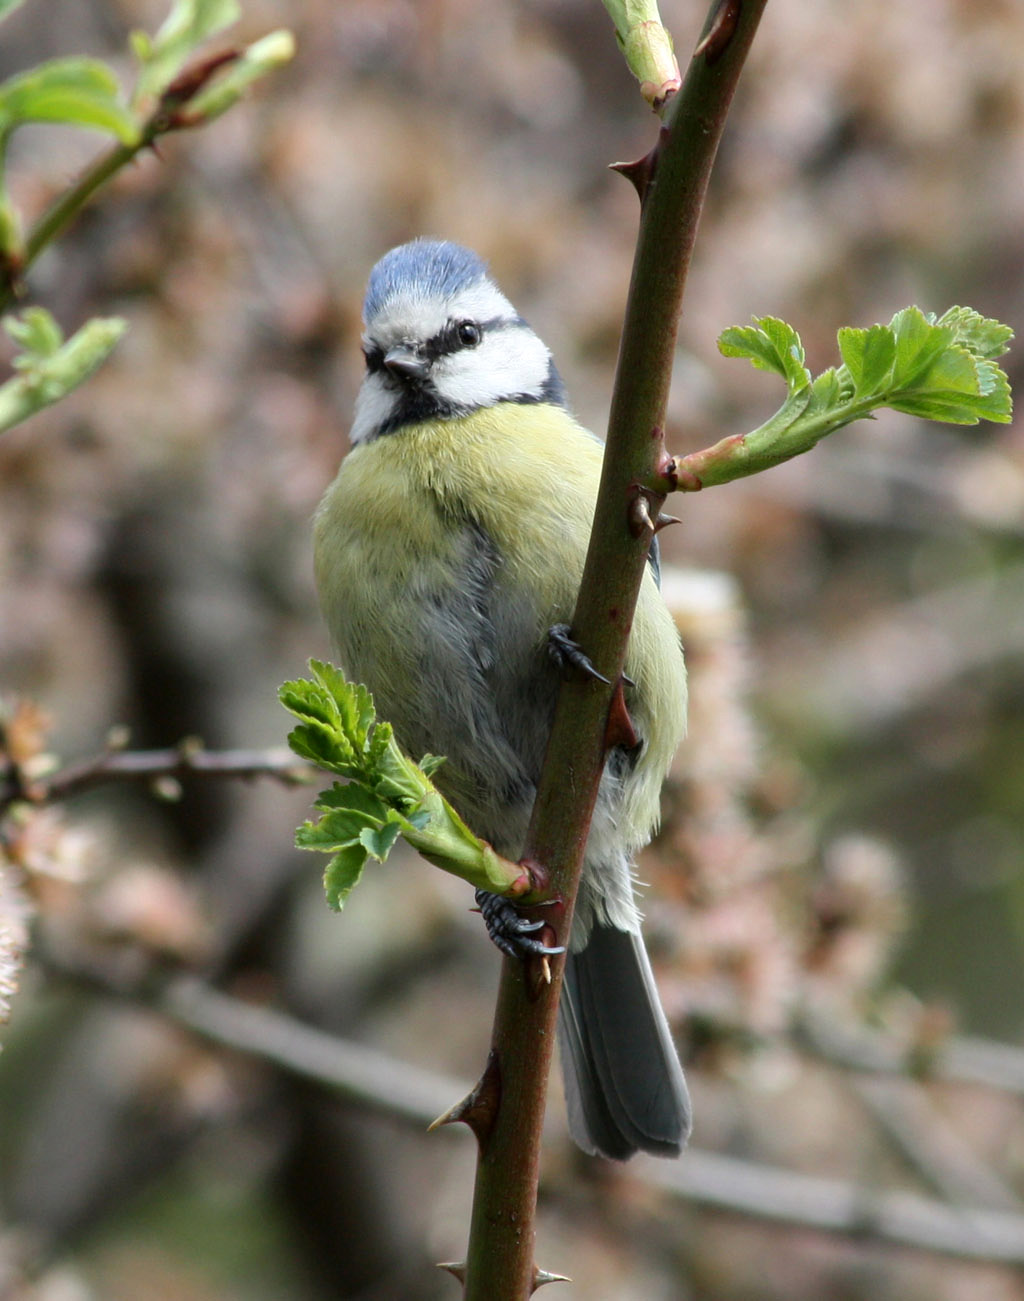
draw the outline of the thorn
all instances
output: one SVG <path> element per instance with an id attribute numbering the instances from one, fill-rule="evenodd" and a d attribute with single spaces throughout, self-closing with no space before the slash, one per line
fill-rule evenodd
<path id="1" fill-rule="evenodd" d="M 570 1277 L 559 1274 L 552 1273 L 534 1266 L 533 1278 L 532 1282 L 531 1293 L 536 1291 L 542 1286 L 549 1283 L 562 1281 L 567 1282 L 573 1281 Z"/>
<path id="2" fill-rule="evenodd" d="M 656 534 L 666 527 L 672 524 L 680 522 L 680 518 L 663 513 L 659 513 L 654 523 L 654 530 Z"/>
<path id="3" fill-rule="evenodd" d="M 655 530 L 650 511 L 650 504 L 647 491 L 638 488 L 630 503 L 628 524 L 632 537 L 639 538 L 649 535 L 653 536 Z"/>
<path id="4" fill-rule="evenodd" d="M 541 955 L 535 958 L 528 960 L 525 966 L 525 977 L 529 996 L 534 1002 L 552 984 L 552 973 L 549 955 Z M 557 936 L 551 927 L 545 926 L 542 934 L 547 944 L 553 946 Z"/>
<path id="5" fill-rule="evenodd" d="M 694 51 L 694 58 L 704 55 L 706 63 L 710 66 L 720 58 L 727 48 L 734 34 L 739 21 L 743 0 L 721 0 L 707 33 L 700 41 Z"/>
<path id="6" fill-rule="evenodd" d="M 624 176 L 634 187 L 642 204 L 645 199 L 655 174 L 657 162 L 657 156 L 661 138 L 659 132 L 659 141 L 646 155 L 632 162 L 618 162 L 610 164 L 610 169 Z"/>
<path id="7" fill-rule="evenodd" d="M 620 679 L 615 686 L 606 726 L 605 738 L 606 751 L 616 746 L 621 746 L 628 750 L 635 750 L 640 743 L 625 703 L 622 680 Z"/>
<path id="8" fill-rule="evenodd" d="M 438 1262 L 437 1267 L 447 1271 L 451 1274 L 464 1286 L 466 1281 L 467 1261 L 455 1262 Z"/>
<path id="9" fill-rule="evenodd" d="M 472 1130 L 481 1146 L 489 1135 L 496 1117 L 501 1093 L 501 1078 L 497 1055 L 492 1048 L 483 1074 L 478 1082 L 467 1096 L 428 1125 L 428 1132 L 432 1132 L 447 1124 L 463 1122 Z"/>

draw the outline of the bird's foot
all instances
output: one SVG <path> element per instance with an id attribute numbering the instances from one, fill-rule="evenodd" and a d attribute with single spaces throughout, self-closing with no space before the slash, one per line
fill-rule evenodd
<path id="1" fill-rule="evenodd" d="M 475 898 L 491 939 L 500 950 L 509 957 L 521 959 L 552 956 L 564 952 L 564 946 L 548 946 L 536 937 L 536 932 L 541 931 L 547 923 L 540 921 L 530 921 L 521 915 L 513 902 L 506 897 L 478 889 L 475 893 Z"/>
<path id="2" fill-rule="evenodd" d="M 592 662 L 572 636 L 570 627 L 566 624 L 557 624 L 550 628 L 548 634 L 548 648 L 550 656 L 563 671 L 573 668 L 596 680 L 607 684 L 610 680 L 596 670 Z M 635 687 L 635 681 L 623 672 L 620 679 L 626 686 Z"/>
<path id="3" fill-rule="evenodd" d="M 570 626 L 566 624 L 556 624 L 548 630 L 548 651 L 552 658 L 563 671 L 572 668 L 596 680 L 606 684 L 610 681 L 596 669 L 592 662 L 572 636 Z"/>

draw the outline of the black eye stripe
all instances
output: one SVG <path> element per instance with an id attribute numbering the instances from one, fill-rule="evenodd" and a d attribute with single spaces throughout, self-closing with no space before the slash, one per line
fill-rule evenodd
<path id="1" fill-rule="evenodd" d="M 503 328 L 514 327 L 520 323 L 519 318 L 494 317 L 486 320 L 472 320 L 468 318 L 457 318 L 447 322 L 443 329 L 429 339 L 424 346 L 424 353 L 433 360 L 437 358 L 478 346 L 486 334 Z M 463 342 L 459 336 L 460 328 L 466 325 L 475 326 L 479 336 L 475 342 Z"/>

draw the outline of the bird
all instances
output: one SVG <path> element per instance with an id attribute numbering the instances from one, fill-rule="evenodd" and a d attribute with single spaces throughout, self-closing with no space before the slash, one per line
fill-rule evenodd
<path id="1" fill-rule="evenodd" d="M 372 268 L 363 303 L 363 373 L 349 433 L 351 445 L 314 516 L 314 569 L 322 612 L 345 674 L 367 687 L 404 750 L 446 757 L 432 780 L 473 830 L 513 862 L 521 857 L 562 675 L 588 660 L 569 630 L 589 540 L 603 455 L 603 443 L 574 418 L 551 352 L 498 287 L 479 255 L 451 241 L 419 238 L 390 249 Z M 557 1031 L 571 1137 L 585 1152 L 621 1161 L 640 1151 L 676 1157 L 690 1136 L 691 1109 L 687 1086 L 641 934 L 633 859 L 657 828 L 662 784 L 686 722 L 686 674 L 678 630 L 659 592 L 656 548 L 642 582 L 625 661 L 624 696 L 638 744 L 609 750 L 590 830 L 569 942 Z M 477 892 L 482 911 L 500 948 L 522 954 L 541 947 L 507 901 Z"/>

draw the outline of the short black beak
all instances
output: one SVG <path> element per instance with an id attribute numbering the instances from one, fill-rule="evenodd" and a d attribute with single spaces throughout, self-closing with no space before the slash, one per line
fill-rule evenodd
<path id="1" fill-rule="evenodd" d="M 427 375 L 429 368 L 429 362 L 412 349 L 407 347 L 398 346 L 389 350 L 384 357 L 384 367 L 397 378 L 404 380 L 422 381 Z"/>

